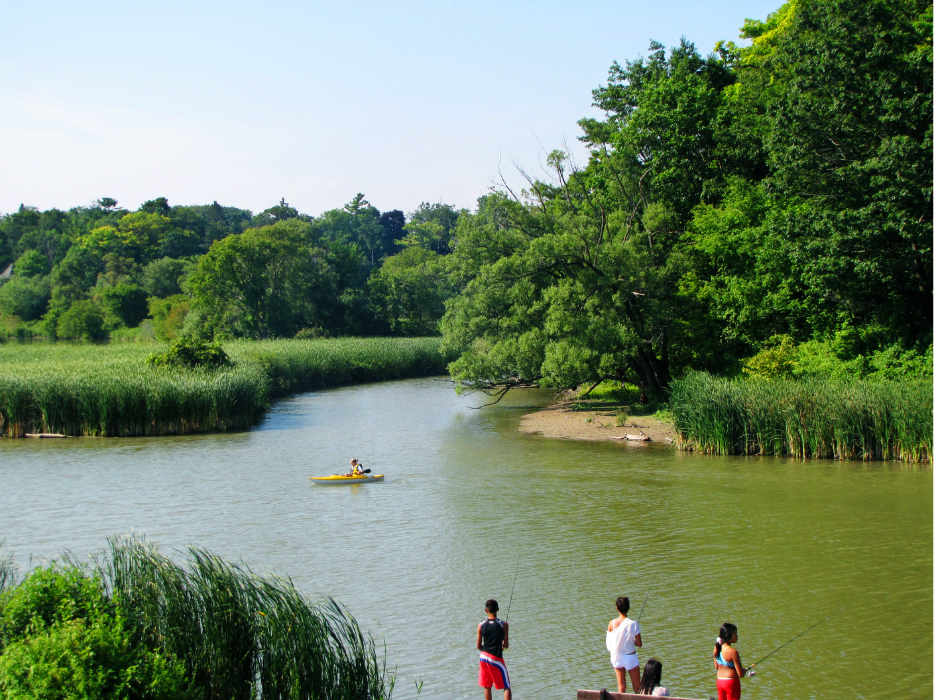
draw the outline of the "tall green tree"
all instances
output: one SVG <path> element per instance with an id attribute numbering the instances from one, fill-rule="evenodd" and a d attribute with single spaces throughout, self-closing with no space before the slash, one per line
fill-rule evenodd
<path id="1" fill-rule="evenodd" d="M 430 336 L 439 334 L 439 323 L 445 311 L 445 301 L 453 294 L 442 259 L 434 252 L 416 246 L 408 248 L 396 255 L 386 258 L 380 268 L 374 271 L 367 281 L 367 294 L 377 318 L 388 327 L 391 334 L 406 336 Z"/>
<path id="2" fill-rule="evenodd" d="M 261 338 L 292 336 L 301 328 L 321 325 L 328 312 L 328 304 L 335 296 L 335 277 L 325 261 L 323 253 L 309 244 L 310 224 L 295 220 L 288 220 L 265 227 L 247 230 L 242 235 L 233 235 L 215 243 L 201 260 L 190 282 L 195 307 L 204 312 L 208 330 L 215 333 Z"/>

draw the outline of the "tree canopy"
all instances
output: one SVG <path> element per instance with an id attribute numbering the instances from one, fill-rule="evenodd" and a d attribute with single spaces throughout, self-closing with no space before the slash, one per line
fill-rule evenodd
<path id="1" fill-rule="evenodd" d="M 611 66 L 608 83 L 593 92 L 604 118 L 580 121 L 591 156 L 584 167 L 575 167 L 561 151 L 550 154 L 550 180 L 528 179 L 521 192 L 505 185 L 458 221 L 451 263 L 464 292 L 450 303 L 442 325 L 447 347 L 464 351 L 451 370 L 462 386 L 503 389 L 528 383 L 563 388 L 613 378 L 662 392 L 673 375 L 689 368 L 736 372 L 741 359 L 769 346 L 775 336 L 833 346 L 837 337 L 851 337 L 850 353 L 866 355 L 893 347 L 911 353 L 931 343 L 931 8 L 925 3 L 896 0 L 793 0 L 763 22 L 748 21 L 743 29 L 749 48 L 722 41 L 706 58 L 686 38 L 670 50 L 653 41 L 647 56 Z"/>

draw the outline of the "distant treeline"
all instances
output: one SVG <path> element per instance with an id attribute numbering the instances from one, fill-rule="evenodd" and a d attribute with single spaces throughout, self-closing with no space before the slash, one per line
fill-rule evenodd
<path id="1" fill-rule="evenodd" d="M 126 211 L 113 198 L 102 198 L 90 206 L 42 211 L 26 206 L 0 220 L 0 328 L 5 335 L 86 338 L 150 335 L 164 341 L 182 333 L 254 338 L 350 335 L 436 335 L 448 289 L 439 272 L 438 257 L 447 253 L 459 212 L 448 204 L 423 204 L 407 218 L 400 210 L 380 212 L 359 194 L 345 207 L 314 217 L 300 213 L 284 201 L 254 216 L 251 211 L 218 205 L 172 206 L 164 197 L 147 201 L 136 211 Z"/>

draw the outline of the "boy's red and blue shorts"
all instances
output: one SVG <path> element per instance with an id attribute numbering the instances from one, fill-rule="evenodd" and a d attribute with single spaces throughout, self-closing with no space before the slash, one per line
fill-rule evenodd
<path id="1" fill-rule="evenodd" d="M 510 688 L 508 672 L 503 658 L 494 656 L 488 653 L 480 651 L 479 678 L 479 686 L 485 688 L 490 688 L 495 685 L 496 689 L 503 690 Z"/>

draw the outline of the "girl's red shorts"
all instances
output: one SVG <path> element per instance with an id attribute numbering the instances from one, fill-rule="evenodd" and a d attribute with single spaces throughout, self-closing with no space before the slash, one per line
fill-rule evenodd
<path id="1" fill-rule="evenodd" d="M 737 678 L 732 679 L 717 679 L 718 700 L 740 700 L 741 688 L 740 680 Z"/>

